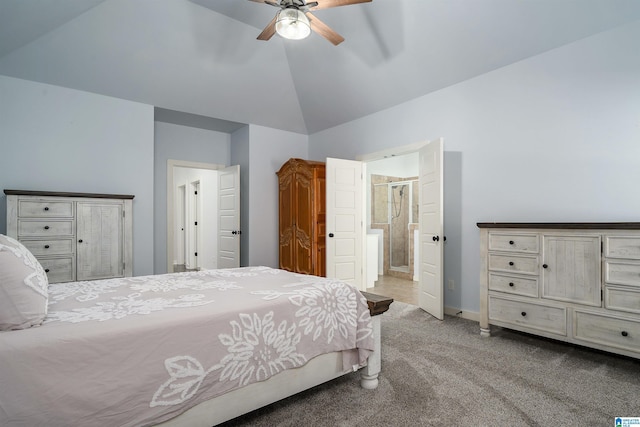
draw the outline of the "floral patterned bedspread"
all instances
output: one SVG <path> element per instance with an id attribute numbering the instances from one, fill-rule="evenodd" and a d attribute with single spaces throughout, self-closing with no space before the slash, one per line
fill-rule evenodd
<path id="1" fill-rule="evenodd" d="M 42 326 L 19 331 L 0 332 L 0 425 L 59 426 L 137 426 L 152 425 L 178 415 L 200 402 L 251 383 L 265 380 L 283 370 L 299 367 L 320 354 L 342 350 L 353 365 L 364 363 L 374 344 L 371 320 L 365 298 L 353 287 L 341 281 L 293 273 L 265 267 L 238 268 L 49 285 L 49 312 Z"/>

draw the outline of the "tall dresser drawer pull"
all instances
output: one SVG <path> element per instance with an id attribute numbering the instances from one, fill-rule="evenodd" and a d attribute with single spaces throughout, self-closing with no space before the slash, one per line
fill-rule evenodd
<path id="1" fill-rule="evenodd" d="M 626 331 L 622 331 L 621 334 L 622 336 L 626 337 L 628 336 L 628 332 Z"/>
<path id="2" fill-rule="evenodd" d="M 49 207 L 44 207 L 44 210 L 47 211 L 49 210 Z"/>
<path id="3" fill-rule="evenodd" d="M 510 282 L 509 285 L 510 287 L 514 287 L 516 285 L 512 282 Z"/>
<path id="4" fill-rule="evenodd" d="M 521 311 L 521 315 L 524 317 L 525 317 L 527 313 L 523 311 L 522 313 Z"/>
<path id="5" fill-rule="evenodd" d="M 50 228 L 47 224 L 45 227 L 44 225 L 44 229 L 47 230 Z"/>
<path id="6" fill-rule="evenodd" d="M 49 249 L 50 245 L 44 245 L 45 250 L 46 249 Z"/>

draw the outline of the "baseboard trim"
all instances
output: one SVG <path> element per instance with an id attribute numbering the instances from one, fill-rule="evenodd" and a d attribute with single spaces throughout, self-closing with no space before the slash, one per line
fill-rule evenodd
<path id="1" fill-rule="evenodd" d="M 479 322 L 480 318 L 479 317 L 479 312 L 464 311 L 458 308 L 452 307 L 444 307 L 444 311 L 445 315 L 455 316 L 474 321 Z"/>

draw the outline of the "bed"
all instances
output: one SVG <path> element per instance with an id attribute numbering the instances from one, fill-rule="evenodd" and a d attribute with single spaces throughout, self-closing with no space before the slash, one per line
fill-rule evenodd
<path id="1" fill-rule="evenodd" d="M 380 316 L 370 316 L 372 303 L 353 287 L 341 281 L 292 273 L 266 267 L 251 267 L 55 284 L 44 283 L 39 274 L 37 262 L 24 251 L 19 258 L 33 274 L 11 273 L 17 277 L 24 277 L 22 287 L 38 297 L 38 302 L 17 299 L 13 308 L 4 309 L 15 277 L 6 277 L 7 246 L 21 252 L 5 235 L 0 238 L 0 289 L 2 317 L 22 311 L 34 319 L 10 322 L 0 318 L 0 425 L 5 426 L 116 426 L 212 426 L 357 369 L 361 370 L 361 384 L 365 388 L 375 389 L 380 368 Z M 35 310 L 45 298 L 45 310 Z"/>

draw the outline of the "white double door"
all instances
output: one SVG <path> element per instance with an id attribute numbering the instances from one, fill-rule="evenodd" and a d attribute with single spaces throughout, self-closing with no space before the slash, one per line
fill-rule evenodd
<path id="1" fill-rule="evenodd" d="M 340 279 L 350 283 L 365 291 L 364 266 L 366 227 L 364 211 L 366 204 L 366 195 L 364 185 L 364 162 L 327 158 L 326 167 L 326 245 L 327 277 Z M 420 216 L 419 221 L 420 246 L 419 279 L 419 304 L 421 308 L 440 320 L 444 315 L 443 292 L 443 250 L 444 246 L 443 225 L 443 144 L 441 139 L 427 144 L 419 149 Z"/>

